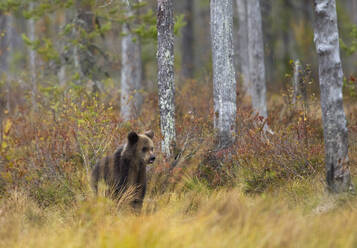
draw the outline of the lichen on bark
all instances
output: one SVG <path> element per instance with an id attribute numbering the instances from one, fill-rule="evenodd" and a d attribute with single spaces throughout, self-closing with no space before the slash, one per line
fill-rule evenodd
<path id="1" fill-rule="evenodd" d="M 214 126 L 217 131 L 218 139 L 218 148 L 224 148 L 230 145 L 234 142 L 236 129 L 235 120 L 236 122 L 236 87 L 235 72 L 233 60 L 233 4 L 232 0 L 211 0 L 210 6 L 211 22 L 211 37 L 212 49 L 213 71 L 213 85 L 214 107 Z"/>
<path id="2" fill-rule="evenodd" d="M 173 4 L 172 0 L 158 0 L 157 22 L 158 38 L 158 48 L 157 52 L 158 66 L 158 84 L 159 98 L 160 120 L 161 133 L 163 137 L 162 144 L 162 151 L 168 158 L 171 154 L 170 149 L 172 144 L 176 141 L 175 120 L 175 95 L 174 72 L 174 35 Z"/>
<path id="3" fill-rule="evenodd" d="M 348 133 L 346 125 L 346 119 L 343 104 L 342 86 L 343 84 L 343 73 L 339 49 L 339 39 L 337 21 L 336 4 L 335 0 L 314 0 L 315 23 L 314 24 L 314 39 L 318 56 L 319 64 L 319 77 L 323 126 L 324 132 L 325 154 L 326 177 L 329 191 L 338 193 L 347 191 L 352 188 L 350 172 L 348 166 Z"/>

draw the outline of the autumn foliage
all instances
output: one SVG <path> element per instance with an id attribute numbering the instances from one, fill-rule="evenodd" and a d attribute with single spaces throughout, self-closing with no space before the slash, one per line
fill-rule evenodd
<path id="1" fill-rule="evenodd" d="M 222 232 L 229 226 L 237 227 L 241 236 L 236 236 L 240 242 L 247 242 L 247 247 L 258 246 L 258 240 L 245 233 L 243 226 L 251 230 L 256 229 L 255 235 L 264 235 L 273 219 L 280 228 L 272 229 L 278 238 L 268 238 L 264 244 L 281 246 L 297 240 L 305 244 L 317 238 L 303 231 L 308 222 L 313 231 L 328 217 L 315 217 L 311 223 L 303 216 L 304 210 L 312 214 L 329 211 L 338 207 L 340 203 L 354 201 L 350 196 L 334 199 L 326 198 L 324 191 L 324 159 L 323 136 L 318 100 L 310 97 L 308 110 L 302 104 L 290 105 L 289 91 L 269 97 L 270 118 L 260 125 L 253 125 L 261 117 L 253 115 L 248 101 L 237 91 L 238 103 L 236 143 L 227 150 L 215 150 L 215 134 L 213 129 L 212 90 L 207 82 L 188 81 L 178 87 L 176 98 L 177 135 L 178 141 L 172 152 L 179 158 L 173 169 L 171 160 L 165 160 L 159 149 L 160 135 L 156 136 L 154 141 L 158 155 L 155 164 L 148 168 L 148 192 L 144 202 L 143 216 L 133 217 L 127 210 L 125 201 L 118 204 L 100 194 L 97 198 L 93 196 L 88 183 L 89 172 L 97 159 L 114 151 L 130 131 L 152 129 L 159 135 L 159 118 L 156 93 L 146 93 L 144 107 L 136 120 L 125 122 L 121 119 L 118 104 L 118 92 L 113 84 L 108 83 L 108 92 L 94 94 L 86 88 L 76 87 L 66 89 L 50 86 L 39 90 L 37 111 L 31 107 L 28 89 L 15 85 L 10 91 L 13 102 L 11 112 L 3 108 L 0 162 L 1 177 L 0 222 L 6 231 L 0 231 L 0 243 L 7 246 L 26 243 L 30 246 L 54 244 L 86 244 L 89 236 L 84 233 L 96 233 L 98 239 L 93 240 L 95 245 L 116 244 L 132 244 L 125 247 L 135 247 L 153 244 L 160 246 L 172 244 L 180 234 L 190 238 L 178 242 L 178 247 L 206 243 L 188 234 L 202 229 L 205 236 L 215 226 L 215 239 L 207 237 L 207 243 L 216 244 L 235 232 Z M 346 99 L 350 145 L 350 165 L 356 164 L 357 111 L 352 99 Z M 262 125 L 266 122 L 273 131 L 274 135 L 264 134 Z M 29 228 L 30 232 L 21 239 L 14 238 L 25 228 Z M 195 220 L 187 223 L 173 224 L 192 215 Z M 294 232 L 287 236 L 286 231 L 291 229 L 290 218 L 295 220 Z M 76 226 L 87 223 L 83 234 L 78 233 Z M 282 214 L 280 219 L 275 216 L 276 208 Z M 328 238 L 330 229 L 326 228 L 322 231 Z M 158 226 L 157 220 L 166 221 Z M 330 217 L 338 220 L 338 214 Z M 239 241 L 232 239 L 230 245 Z"/>

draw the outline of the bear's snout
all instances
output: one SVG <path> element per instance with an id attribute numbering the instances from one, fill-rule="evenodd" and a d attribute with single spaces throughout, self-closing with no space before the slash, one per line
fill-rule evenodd
<path id="1" fill-rule="evenodd" d="M 151 164 L 155 161 L 156 157 L 152 155 L 149 160 L 150 165 Z"/>

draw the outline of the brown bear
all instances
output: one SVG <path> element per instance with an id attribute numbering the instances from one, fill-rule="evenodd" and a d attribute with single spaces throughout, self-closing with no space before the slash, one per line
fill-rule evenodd
<path id="1" fill-rule="evenodd" d="M 134 187 L 134 193 L 133 200 L 131 203 L 135 210 L 141 210 L 146 191 L 146 164 L 152 164 L 155 160 L 153 138 L 154 134 L 152 131 L 148 131 L 143 134 L 138 134 L 134 132 L 130 132 L 127 137 L 127 143 L 121 146 L 110 156 L 108 156 L 97 162 L 92 172 L 91 179 L 91 183 L 94 190 L 97 194 L 98 187 L 98 183 L 101 179 L 108 185 L 111 195 L 118 200 L 124 192 L 130 187 Z"/>

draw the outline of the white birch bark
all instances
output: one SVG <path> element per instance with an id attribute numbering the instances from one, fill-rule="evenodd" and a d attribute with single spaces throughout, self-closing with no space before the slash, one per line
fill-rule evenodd
<path id="1" fill-rule="evenodd" d="M 34 108 L 36 109 L 37 104 L 36 103 L 37 90 L 36 71 L 36 51 L 30 47 L 29 48 L 29 64 L 30 76 L 32 87 L 32 103 Z M 34 18 L 30 18 L 28 21 L 28 36 L 31 41 L 35 41 L 35 22 Z M 34 8 L 34 2 L 30 2 L 29 5 L 29 9 L 31 12 Z"/>
<path id="2" fill-rule="evenodd" d="M 80 78 L 79 81 L 80 81 L 83 76 L 82 70 L 81 69 L 79 56 L 78 45 L 75 45 L 73 48 L 73 60 L 75 71 L 79 74 Z M 78 33 L 76 28 L 74 25 L 73 32 L 73 36 L 78 39 Z M 79 83 L 81 82 L 77 82 Z"/>
<path id="3" fill-rule="evenodd" d="M 249 93 L 250 88 L 249 83 L 249 62 L 247 58 L 248 58 L 248 34 L 247 11 L 247 0 L 236 0 L 237 2 L 238 18 L 239 25 L 238 32 L 238 59 L 240 77 L 242 79 L 243 85 L 244 90 Z"/>
<path id="4" fill-rule="evenodd" d="M 347 165 L 348 159 L 348 133 L 346 125 L 346 119 L 343 104 L 342 85 L 343 87 L 343 75 L 342 66 L 340 58 L 339 38 L 337 22 L 336 4 L 335 0 L 314 0 L 314 12 L 315 16 L 314 35 L 314 39 L 318 56 L 319 64 L 319 76 L 321 99 L 322 116 L 324 133 L 325 151 L 326 177 L 329 190 L 336 193 L 347 191 L 351 188 L 351 178 L 349 169 Z"/>
<path id="5" fill-rule="evenodd" d="M 301 82 L 300 84 L 302 73 L 301 73 L 302 71 L 301 64 L 299 60 L 296 60 L 294 64 L 294 73 L 292 81 L 293 87 L 293 91 L 292 104 L 295 105 L 300 94 L 300 88 Z"/>
<path id="6" fill-rule="evenodd" d="M 60 67 L 58 73 L 58 78 L 60 86 L 62 86 L 62 87 L 66 85 L 66 62 L 63 55 L 65 45 L 64 40 L 65 39 L 59 39 L 58 44 L 59 42 L 60 56 Z M 59 25 L 60 27 L 58 31 L 61 32 L 61 30 L 66 24 L 66 11 L 63 13 L 61 13 L 59 14 L 64 16 L 62 18 L 60 15 L 60 21 Z"/>
<path id="7" fill-rule="evenodd" d="M 62 86 L 62 87 L 66 85 L 66 69 L 65 62 L 63 58 L 61 58 L 61 64 L 60 68 L 58 72 L 58 78 L 60 86 Z"/>
<path id="8" fill-rule="evenodd" d="M 213 86 L 214 108 L 214 126 L 218 134 L 218 148 L 224 148 L 232 144 L 234 141 L 236 129 L 236 86 L 234 65 L 233 58 L 233 4 L 232 0 L 211 0 L 210 4 L 211 26 L 212 60 L 213 58 Z"/>
<path id="9" fill-rule="evenodd" d="M 252 99 L 253 110 L 262 117 L 267 118 L 266 91 L 266 79 L 265 75 L 264 52 L 264 48 L 262 26 L 262 19 L 260 5 L 260 0 L 247 0 L 247 9 L 248 17 L 247 15 L 248 23 L 248 50 L 249 72 L 249 78 L 251 86 L 251 90 L 250 91 Z"/>
<path id="10" fill-rule="evenodd" d="M 84 78 L 82 70 L 80 61 L 79 44 L 81 40 L 80 33 L 79 35 L 78 27 L 80 27 L 81 23 L 80 24 L 81 20 L 78 18 L 79 14 L 79 8 L 77 5 L 76 8 L 71 15 L 74 15 L 73 22 L 72 37 L 73 40 L 77 40 L 77 43 L 73 46 L 72 51 L 72 55 L 74 70 L 78 75 L 78 79 L 75 83 L 79 85 L 81 85 Z"/>
<path id="11" fill-rule="evenodd" d="M 163 153 L 168 157 L 170 156 L 170 150 L 172 143 L 176 142 L 175 119 L 175 94 L 174 71 L 174 34 L 173 5 L 173 0 L 158 0 L 157 24 L 158 36 L 158 49 L 157 53 L 158 65 L 158 82 L 159 98 L 160 120 L 161 133 L 163 137 L 162 148 Z"/>
<path id="12" fill-rule="evenodd" d="M 133 33 L 129 23 L 124 23 L 122 28 L 122 32 L 126 35 L 122 39 L 121 46 L 122 44 L 122 59 L 121 82 L 121 114 L 124 120 L 127 121 L 139 114 L 141 106 L 143 102 L 143 98 L 141 93 L 142 89 L 142 73 L 141 50 L 140 40 L 138 36 Z M 127 0 L 122 0 L 126 6 L 127 16 L 128 19 L 134 15 L 134 11 L 132 10 L 131 3 Z"/>

